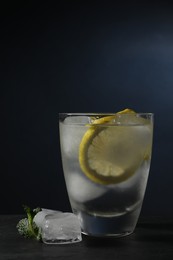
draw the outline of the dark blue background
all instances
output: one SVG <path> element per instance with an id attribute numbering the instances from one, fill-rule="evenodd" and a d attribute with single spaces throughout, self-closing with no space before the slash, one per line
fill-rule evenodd
<path id="1" fill-rule="evenodd" d="M 0 113 L 1 122 L 0 133 L 1 142 L 0 147 L 1 168 L 0 195 L 0 213 L 23 213 L 22 204 L 27 204 L 33 207 L 39 206 L 63 210 L 70 210 L 62 170 L 59 143 L 58 120 L 58 112 L 115 112 L 128 107 L 140 112 L 153 112 L 155 116 L 155 121 L 153 155 L 149 180 L 142 212 L 143 215 L 159 215 L 164 216 L 173 215 L 172 199 L 173 195 L 172 150 L 173 143 L 172 139 L 173 129 L 172 119 L 173 103 L 173 6 L 165 2 L 133 3 L 112 4 L 107 1 L 103 4 L 98 1 L 91 4 L 84 1 L 62 1 L 61 4 L 52 5 L 47 3 L 37 6 L 29 2 L 24 5 L 11 5 L 1 8 L 1 39 L 0 43 L 1 53 L 1 80 Z"/>

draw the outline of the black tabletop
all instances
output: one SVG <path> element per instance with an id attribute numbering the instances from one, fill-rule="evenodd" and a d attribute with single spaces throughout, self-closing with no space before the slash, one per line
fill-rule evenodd
<path id="1" fill-rule="evenodd" d="M 22 216 L 12 215 L 0 215 L 0 260 L 31 260 L 38 260 L 42 259 L 49 260 L 59 260 L 63 259 L 76 260 L 103 260 L 107 259 L 124 260 L 137 259 L 141 260 L 145 259 L 160 260 L 160 259 L 167 260 L 173 260 L 173 219 L 154 218 L 146 218 L 144 219 L 140 218 L 135 231 L 132 235 L 117 239 L 99 239 L 83 236 L 82 242 L 65 245 L 47 245 L 37 241 L 21 237 L 16 230 L 16 224 Z"/>

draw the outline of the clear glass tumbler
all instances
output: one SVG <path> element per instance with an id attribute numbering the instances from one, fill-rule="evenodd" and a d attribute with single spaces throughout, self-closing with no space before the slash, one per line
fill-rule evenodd
<path id="1" fill-rule="evenodd" d="M 126 110 L 115 114 L 111 113 L 59 113 L 60 138 L 62 162 L 66 185 L 72 210 L 79 218 L 81 225 L 82 233 L 88 235 L 101 237 L 106 236 L 113 236 L 118 237 L 125 236 L 133 232 L 137 224 L 143 201 L 147 183 L 150 165 L 152 149 L 153 129 L 153 113 L 136 113 L 130 110 Z"/>

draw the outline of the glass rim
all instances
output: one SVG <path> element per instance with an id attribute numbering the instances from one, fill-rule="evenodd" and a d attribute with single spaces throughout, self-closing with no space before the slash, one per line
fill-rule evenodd
<path id="1" fill-rule="evenodd" d="M 59 116 L 64 116 L 62 115 L 66 116 L 64 115 L 69 116 L 98 116 L 96 115 L 101 116 L 109 116 L 117 114 L 118 113 L 109 112 L 111 113 L 107 112 L 90 112 L 92 113 L 88 112 L 84 113 L 83 111 L 83 113 L 79 113 L 75 112 L 76 113 L 71 112 L 71 113 L 69 112 L 65 113 L 67 112 L 62 113 L 64 112 L 59 112 Z M 136 112 L 138 113 L 134 113 L 138 116 L 154 116 L 154 113 L 150 112 Z M 118 116 L 131 115 L 133 114 L 129 112 L 130 113 L 118 114 Z"/>
<path id="2" fill-rule="evenodd" d="M 65 119 L 69 117 L 73 118 L 73 116 L 86 116 L 90 117 L 94 116 L 100 118 L 106 116 L 113 116 L 117 113 L 104 113 L 98 112 L 100 113 L 59 113 L 59 122 L 61 122 L 67 125 L 86 125 L 86 121 L 85 123 L 83 122 L 65 122 Z M 154 113 L 136 113 L 134 114 L 138 117 L 142 117 L 151 121 L 149 122 L 152 123 L 154 122 Z M 99 123 L 98 125 L 104 125 L 108 126 L 108 125 L 112 126 L 119 125 L 141 125 L 141 123 L 131 123 L 129 122 L 121 123 L 117 121 L 118 122 L 110 122 L 105 124 L 103 121 L 103 123 Z M 135 115 L 131 113 L 126 113 L 124 114 L 117 114 L 119 119 L 125 117 Z M 93 123 L 92 122 L 88 122 L 87 125 L 93 125 Z M 96 122 L 95 125 L 97 125 L 98 124 Z"/>

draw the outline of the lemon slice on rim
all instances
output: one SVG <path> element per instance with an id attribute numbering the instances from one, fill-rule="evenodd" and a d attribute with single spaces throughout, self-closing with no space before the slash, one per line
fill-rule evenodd
<path id="1" fill-rule="evenodd" d="M 138 126 L 141 124 L 141 118 L 136 118 L 136 114 L 133 110 L 129 109 L 124 110 L 119 112 L 114 115 L 106 116 L 94 120 L 92 124 L 89 128 L 85 133 L 80 144 L 79 151 L 79 161 L 82 172 L 91 180 L 97 183 L 106 185 L 111 184 L 119 183 L 127 179 L 132 176 L 141 164 L 146 156 L 146 150 L 148 146 L 144 137 L 145 134 L 142 127 Z M 135 118 L 135 124 L 129 127 L 126 122 L 122 125 L 112 124 L 112 122 L 117 120 L 122 114 L 124 118 L 125 113 L 127 116 L 124 120 L 131 115 L 132 119 Z"/>

